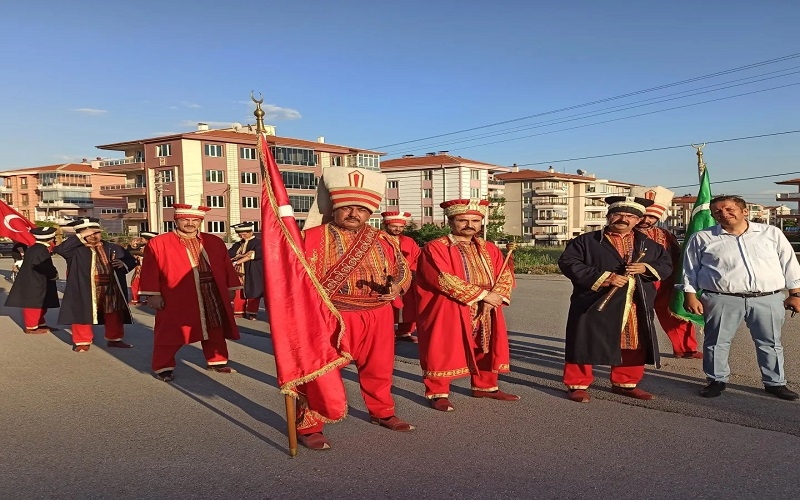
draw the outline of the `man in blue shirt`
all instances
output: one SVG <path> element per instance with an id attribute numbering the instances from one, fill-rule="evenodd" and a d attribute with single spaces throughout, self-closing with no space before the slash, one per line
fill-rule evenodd
<path id="1" fill-rule="evenodd" d="M 705 335 L 703 345 L 703 368 L 709 384 L 700 391 L 702 397 L 717 397 L 724 391 L 730 375 L 728 359 L 731 342 L 742 320 L 746 322 L 756 347 L 757 358 L 766 391 L 782 400 L 797 400 L 800 396 L 786 387 L 781 329 L 785 320 L 785 310 L 800 311 L 800 267 L 790 243 L 777 227 L 747 221 L 748 212 L 745 200 L 737 196 L 718 196 L 711 201 L 710 210 L 718 225 L 695 233 L 687 242 L 683 267 L 683 280 L 684 304 L 687 311 L 705 316 Z M 789 296 L 785 298 L 781 291 L 788 288 Z"/>

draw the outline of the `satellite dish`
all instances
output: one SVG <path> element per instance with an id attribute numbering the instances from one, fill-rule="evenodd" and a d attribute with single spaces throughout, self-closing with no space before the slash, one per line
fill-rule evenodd
<path id="1" fill-rule="evenodd" d="M 578 169 L 577 172 L 578 175 L 584 175 L 586 172 L 584 170 L 580 169 Z"/>
<path id="2" fill-rule="evenodd" d="M 235 131 L 237 132 L 241 131 L 243 127 L 241 123 L 235 122 L 231 124 L 231 128 Z"/>

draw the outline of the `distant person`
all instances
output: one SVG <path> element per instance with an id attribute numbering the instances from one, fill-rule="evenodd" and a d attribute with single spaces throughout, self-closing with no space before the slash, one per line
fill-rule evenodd
<path id="1" fill-rule="evenodd" d="M 408 263 L 412 278 L 412 282 L 407 292 L 403 295 L 401 300 L 397 299 L 393 302 L 395 322 L 397 326 L 395 333 L 397 341 L 417 343 L 419 339 L 416 335 L 416 315 L 417 299 L 416 286 L 414 279 L 417 267 L 417 261 L 421 253 L 421 249 L 414 239 L 404 235 L 403 232 L 407 224 L 411 219 L 411 214 L 407 212 L 383 212 L 381 215 L 383 219 L 384 231 L 391 237 L 396 240 L 402 254 Z"/>
<path id="2" fill-rule="evenodd" d="M 242 285 L 233 299 L 233 311 L 236 318 L 256 319 L 261 301 L 264 296 L 264 276 L 261 239 L 254 236 L 255 223 L 251 222 L 243 222 L 232 227 L 240 239 L 228 251 L 229 256 Z"/>
<path id="3" fill-rule="evenodd" d="M 141 265 L 144 253 L 144 248 L 149 240 L 157 235 L 157 233 L 147 231 L 143 231 L 138 238 L 134 238 L 129 244 L 126 249 L 133 255 L 136 260 L 137 264 L 132 276 L 130 288 L 131 288 L 131 299 L 129 303 L 131 305 L 138 305 L 140 302 L 139 297 Z"/>
<path id="4" fill-rule="evenodd" d="M 184 204 L 173 204 L 175 230 L 151 238 L 145 247 L 141 273 L 140 296 L 145 296 L 148 306 L 155 310 L 154 341 L 152 361 L 152 368 L 157 378 L 165 382 L 173 381 L 176 364 L 175 356 L 183 345 L 200 341 L 208 370 L 228 374 L 237 372 L 228 365 L 229 357 L 226 339 L 238 340 L 240 336 L 230 303 L 236 290 L 242 287 L 228 256 L 225 244 L 220 237 L 199 231 L 209 207 Z"/>
<path id="5" fill-rule="evenodd" d="M 670 302 L 675 286 L 674 275 L 669 275 L 654 283 L 657 292 L 654 306 L 656 315 L 661 325 L 668 337 L 673 347 L 673 355 L 678 358 L 702 359 L 702 353 L 697 350 L 698 346 L 695 328 L 692 323 L 677 316 L 670 311 Z M 674 271 L 680 268 L 681 248 L 675 236 L 669 231 L 655 225 L 666 217 L 667 208 L 671 205 L 674 193 L 660 186 L 655 187 L 635 187 L 631 189 L 631 195 L 651 199 L 654 203 L 647 207 L 643 218 L 635 228 L 661 245 L 671 257 Z"/>
<path id="6" fill-rule="evenodd" d="M 610 365 L 610 377 L 613 393 L 643 400 L 654 399 L 652 394 L 638 387 L 644 375 L 646 363 L 659 366 L 659 350 L 653 319 L 653 310 L 656 293 L 654 282 L 670 275 L 672 269 L 671 258 L 663 247 L 634 228 L 641 220 L 652 201 L 643 198 L 619 196 L 611 196 L 604 199 L 608 205 L 607 224 L 604 229 L 585 233 L 571 240 L 559 259 L 558 264 L 563 273 L 573 284 L 566 329 L 565 360 L 563 380 L 568 389 L 567 398 L 573 401 L 583 403 L 590 401 L 589 387 L 594 382 L 593 365 Z"/>
<path id="7" fill-rule="evenodd" d="M 66 225 L 75 229 L 76 235 L 67 238 L 52 251 L 62 256 L 67 262 L 66 285 L 58 319 L 59 324 L 71 324 L 74 352 L 88 352 L 94 338 L 93 325 L 103 325 L 108 348 L 130 348 L 134 346 L 124 341 L 124 324 L 132 324 L 132 317 L 127 305 L 127 284 L 126 275 L 136 267 L 136 259 L 121 246 L 102 240 L 102 230 L 98 218 L 81 218 Z"/>
<path id="8" fill-rule="evenodd" d="M 745 321 L 756 347 L 756 354 L 766 392 L 784 400 L 798 400 L 798 394 L 787 387 L 784 368 L 784 351 L 781 342 L 781 330 L 785 320 L 785 308 L 800 313 L 800 266 L 790 243 L 778 227 L 747 221 L 748 211 L 746 201 L 739 196 L 725 195 L 711 199 L 710 210 L 718 225 L 693 234 L 687 242 L 683 268 L 684 307 L 688 312 L 704 315 L 703 369 L 708 383 L 699 394 L 708 398 L 720 396 L 730 378 L 729 355 L 731 343 L 741 322 Z M 785 299 L 782 291 L 785 287 L 790 294 Z"/>
<path id="9" fill-rule="evenodd" d="M 426 398 L 430 400 L 431 407 L 440 411 L 453 411 L 454 407 L 449 400 L 452 379 L 471 377 L 471 395 L 475 398 L 485 398 L 502 401 L 517 401 L 521 397 L 499 390 L 499 374 L 510 372 L 510 351 L 503 307 L 510 303 L 514 279 L 511 266 L 504 264 L 504 257 L 496 245 L 478 236 L 487 213 L 488 200 L 455 199 L 439 204 L 448 218 L 451 234 L 428 242 L 424 247 L 417 264 L 419 357 L 422 370 Z"/>
<path id="10" fill-rule="evenodd" d="M 53 329 L 46 324 L 45 315 L 48 309 L 60 307 L 57 289 L 58 272 L 53 263 L 51 255 L 52 244 L 55 237 L 56 229 L 51 227 L 39 227 L 29 230 L 37 241 L 23 252 L 22 264 L 5 303 L 5 307 L 17 307 L 22 308 L 24 331 L 28 334 L 41 334 L 48 333 Z"/>

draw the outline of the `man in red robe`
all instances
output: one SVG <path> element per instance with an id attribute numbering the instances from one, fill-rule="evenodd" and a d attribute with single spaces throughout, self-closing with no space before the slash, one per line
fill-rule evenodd
<path id="1" fill-rule="evenodd" d="M 228 256 L 227 249 L 222 239 L 212 234 L 201 232 L 200 228 L 209 207 L 173 204 L 176 230 L 153 237 L 146 246 L 141 271 L 140 296 L 147 296 L 147 305 L 155 310 L 154 342 L 152 368 L 158 378 L 166 382 L 173 380 L 176 363 L 175 356 L 181 346 L 200 341 L 207 364 L 206 369 L 221 373 L 235 373 L 234 369 L 228 366 L 228 353 L 226 339 L 236 340 L 240 338 L 231 305 L 235 291 L 242 287 Z"/>
<path id="2" fill-rule="evenodd" d="M 346 329 L 337 346 L 342 353 L 353 360 L 357 368 L 362 395 L 373 423 L 395 431 L 412 431 L 414 427 L 396 416 L 391 390 L 394 362 L 393 301 L 408 288 L 411 279 L 410 272 L 395 240 L 366 223 L 379 206 L 386 181 L 384 175 L 372 171 L 341 167 L 330 167 L 325 169 L 317 199 L 320 206 L 329 206 L 330 214 L 320 220 L 324 223 L 310 228 L 307 220 L 303 233 L 305 254 L 322 288 L 342 317 Z M 325 421 L 314 411 L 315 401 L 324 396 L 317 379 L 298 389 L 305 404 L 300 407 L 297 429 L 299 441 L 308 448 L 319 450 L 330 448 L 330 443 L 322 432 Z"/>
<path id="3" fill-rule="evenodd" d="M 515 402 L 520 397 L 499 390 L 498 375 L 510 372 L 510 353 L 506 326 L 502 306 L 509 304 L 514 281 L 511 268 L 496 245 L 478 237 L 488 206 L 488 201 L 459 199 L 445 202 L 440 205 L 447 215 L 451 234 L 432 241 L 425 245 L 419 258 L 416 277 L 418 290 L 417 324 L 419 340 L 420 362 L 423 372 L 426 396 L 434 409 L 451 412 L 454 408 L 448 399 L 451 379 L 471 376 L 473 397 Z"/>
<path id="4" fill-rule="evenodd" d="M 655 313 L 661 325 L 672 344 L 674 356 L 680 358 L 702 359 L 703 355 L 697 350 L 698 346 L 694 324 L 671 313 L 670 308 L 670 301 L 675 285 L 674 274 L 654 283 L 656 287 Z M 660 186 L 654 187 L 632 187 L 630 196 L 639 197 L 652 200 L 653 204 L 647 207 L 641 222 L 635 228 L 661 245 L 671 256 L 673 269 L 681 269 L 681 248 L 675 236 L 665 229 L 655 226 L 659 221 L 665 219 L 667 207 L 671 205 L 674 193 Z"/>
<path id="5" fill-rule="evenodd" d="M 418 258 L 421 252 L 420 248 L 414 239 L 402 234 L 408 222 L 411 218 L 411 214 L 407 212 L 382 212 L 384 229 L 387 235 L 396 240 L 402 254 L 408 263 L 412 278 L 412 283 L 408 290 L 402 297 L 402 302 L 397 300 L 393 303 L 394 307 L 394 317 L 397 328 L 395 333 L 397 341 L 417 343 L 418 339 L 414 333 L 416 329 L 416 312 L 417 298 L 413 278 L 416 271 Z"/>

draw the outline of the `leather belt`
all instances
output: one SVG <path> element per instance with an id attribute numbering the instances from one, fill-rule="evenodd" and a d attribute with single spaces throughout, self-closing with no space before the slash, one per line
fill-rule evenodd
<path id="1" fill-rule="evenodd" d="M 773 295 L 778 293 L 782 290 L 775 290 L 777 291 L 765 292 L 752 292 L 736 293 L 732 293 L 713 291 L 706 291 L 707 293 L 711 293 L 729 296 L 744 298 L 753 298 Z"/>

